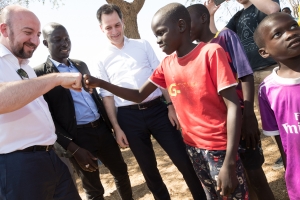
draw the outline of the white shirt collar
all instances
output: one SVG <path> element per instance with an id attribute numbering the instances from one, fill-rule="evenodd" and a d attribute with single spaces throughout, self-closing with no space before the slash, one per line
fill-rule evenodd
<path id="1" fill-rule="evenodd" d="M 49 58 L 55 66 L 56 67 L 57 67 L 61 64 L 63 63 L 61 63 L 57 61 L 56 61 L 49 56 Z M 68 58 L 68 63 L 69 61 L 71 67 L 72 64 L 69 60 Z"/>
<path id="2" fill-rule="evenodd" d="M 12 53 L 7 47 L 0 43 L 0 57 L 3 57 L 7 55 L 11 55 L 12 56 L 19 62 L 17 57 L 14 55 Z M 29 60 L 27 59 L 23 59 L 22 64 L 23 65 L 27 65 L 29 62 Z"/>
<path id="3" fill-rule="evenodd" d="M 3 57 L 7 55 L 12 54 L 3 44 L 0 44 L 0 57 Z"/>
<path id="4" fill-rule="evenodd" d="M 129 41 L 129 40 L 125 35 L 124 38 L 124 44 L 122 48 L 121 48 L 122 50 L 125 46 Z M 114 45 L 113 45 L 110 41 L 108 46 L 111 48 L 116 49 L 120 49 Z"/>
<path id="5" fill-rule="evenodd" d="M 273 69 L 272 75 L 274 78 L 274 80 L 280 84 L 285 85 L 291 85 L 300 84 L 300 78 L 285 78 L 278 76 L 277 72 L 279 69 L 279 67 L 277 67 Z"/>

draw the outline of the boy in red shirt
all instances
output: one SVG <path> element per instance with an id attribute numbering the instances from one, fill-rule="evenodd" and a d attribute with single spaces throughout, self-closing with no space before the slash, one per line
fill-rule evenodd
<path id="1" fill-rule="evenodd" d="M 163 60 L 143 87 L 138 90 L 128 89 L 113 85 L 102 80 L 86 75 L 84 75 L 86 84 L 88 88 L 101 87 L 123 98 L 131 101 L 140 102 L 158 87 L 168 89 L 171 98 L 178 115 L 179 120 L 181 124 L 183 137 L 187 146 L 187 150 L 199 179 L 202 183 L 208 199 L 222 199 L 222 196 L 227 196 L 227 199 L 248 199 L 248 193 L 244 175 L 242 165 L 237 153 L 240 136 L 241 112 L 239 106 L 239 101 L 234 87 L 237 83 L 233 76 L 224 51 L 219 45 L 201 43 L 197 45 L 192 43 L 190 36 L 190 28 L 191 20 L 188 11 L 183 5 L 176 3 L 171 3 L 159 10 L 154 16 L 152 20 L 152 30 L 157 38 L 157 42 L 164 52 L 169 55 Z"/>

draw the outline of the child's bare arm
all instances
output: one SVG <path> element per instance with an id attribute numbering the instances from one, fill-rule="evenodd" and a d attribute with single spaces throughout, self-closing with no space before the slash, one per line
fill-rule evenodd
<path id="1" fill-rule="evenodd" d="M 281 139 L 280 135 L 276 135 L 275 138 L 277 145 L 280 151 L 280 152 L 283 162 L 285 168 L 286 170 L 286 155 L 283 148 Z"/>
<path id="2" fill-rule="evenodd" d="M 100 87 L 124 99 L 135 102 L 139 103 L 141 102 L 149 96 L 157 87 L 157 86 L 147 80 L 144 84 L 140 89 L 130 89 L 117 86 L 100 79 L 98 79 L 92 76 L 86 74 L 82 77 L 84 77 L 84 81 L 85 87 L 90 88 Z"/>
<path id="3" fill-rule="evenodd" d="M 241 135 L 243 140 L 246 140 L 246 147 L 255 149 L 260 139 L 260 132 L 258 128 L 258 124 L 255 113 L 254 112 L 254 79 L 252 74 L 243 77 L 240 79 L 241 81 L 243 95 L 244 101 L 244 110 L 243 115 L 242 130 Z"/>
<path id="4" fill-rule="evenodd" d="M 224 162 L 219 174 L 218 179 L 218 190 L 222 189 L 221 194 L 227 196 L 232 193 L 233 193 L 237 186 L 238 182 L 236 174 L 236 161 L 238 145 L 239 145 L 241 125 L 241 112 L 238 98 L 236 92 L 235 87 L 231 87 L 220 91 L 220 95 L 222 96 L 227 107 L 227 143 L 226 154 Z"/>

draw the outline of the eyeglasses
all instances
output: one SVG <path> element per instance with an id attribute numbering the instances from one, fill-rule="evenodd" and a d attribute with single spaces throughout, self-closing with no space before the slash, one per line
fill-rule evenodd
<path id="1" fill-rule="evenodd" d="M 24 80 L 25 79 L 29 79 L 29 77 L 26 71 L 21 68 L 16 71 L 19 76 Z"/>

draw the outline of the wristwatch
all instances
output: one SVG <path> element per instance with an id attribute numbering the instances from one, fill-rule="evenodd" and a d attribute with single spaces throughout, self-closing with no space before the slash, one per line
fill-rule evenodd
<path id="1" fill-rule="evenodd" d="M 166 104 L 168 108 L 169 105 L 173 105 L 173 103 L 171 102 L 169 102 Z"/>

